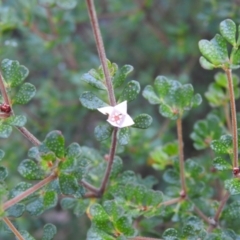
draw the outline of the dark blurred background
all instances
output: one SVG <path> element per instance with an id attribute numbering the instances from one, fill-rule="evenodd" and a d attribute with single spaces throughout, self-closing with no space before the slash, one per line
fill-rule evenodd
<path id="1" fill-rule="evenodd" d="M 105 155 L 108 145 L 97 142 L 94 137 L 94 127 L 105 118 L 98 113 L 90 111 L 82 107 L 79 100 L 80 93 L 91 88 L 79 80 L 82 74 L 100 65 L 86 7 L 85 1 L 69 1 L 70 6 L 59 0 L 2 0 L 0 7 L 0 60 L 7 58 L 18 61 L 29 69 L 30 73 L 27 80 L 35 85 L 37 89 L 37 95 L 29 104 L 23 107 L 15 107 L 16 114 L 24 114 L 28 117 L 27 128 L 41 140 L 52 130 L 56 129 L 61 130 L 66 139 L 67 145 L 74 141 L 82 145 L 99 148 Z M 122 67 L 125 63 L 133 66 L 135 70 L 127 80 L 138 80 L 143 88 L 148 84 L 152 84 L 157 75 L 164 75 L 185 83 L 192 83 L 196 92 L 201 93 L 204 101 L 200 107 L 191 111 L 186 117 L 183 122 L 186 157 L 197 155 L 189 137 L 195 121 L 204 117 L 210 109 L 204 97 L 204 93 L 211 82 L 216 71 L 207 71 L 201 68 L 199 61 L 200 53 L 198 47 L 198 41 L 202 39 L 211 39 L 219 30 L 219 23 L 226 18 L 230 18 L 240 24 L 240 0 L 204 0 L 200 1 L 180 0 L 123 0 L 119 1 L 105 0 L 95 1 L 108 59 Z M 129 113 L 134 116 L 142 112 L 150 114 L 154 119 L 151 127 L 145 131 L 137 130 L 133 132 L 130 143 L 121 154 L 126 169 L 133 169 L 144 177 L 151 174 L 159 179 L 159 173 L 151 168 L 148 163 L 149 153 L 154 147 L 172 140 L 176 138 L 174 122 L 169 121 L 160 116 L 157 107 L 151 105 L 140 95 L 137 100 L 129 104 Z M 41 216 L 31 218 L 27 215 L 17 221 L 21 227 L 28 230 L 36 237 L 41 236 L 42 223 L 51 222 L 58 226 L 59 233 L 56 239 L 85 239 L 89 222 L 84 217 L 78 218 L 70 212 L 64 211 L 59 206 L 52 210 L 47 212 Z M 8 140 L 1 139 L 1 149 L 5 150 L 6 155 L 1 164 L 8 167 L 10 176 L 7 181 L 10 189 L 21 179 L 16 169 L 19 162 L 27 157 L 27 152 L 31 145 L 16 129 Z M 14 239 L 12 236 L 0 234 L 0 239 Z"/>

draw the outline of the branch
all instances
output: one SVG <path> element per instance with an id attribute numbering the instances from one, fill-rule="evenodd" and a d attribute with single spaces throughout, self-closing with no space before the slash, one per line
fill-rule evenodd
<path id="1" fill-rule="evenodd" d="M 232 78 L 232 73 L 231 69 L 224 69 L 228 80 L 228 87 L 230 100 L 231 116 L 231 121 L 232 125 L 231 128 L 233 140 L 233 168 L 237 168 L 239 167 L 238 160 L 238 134 L 237 127 L 236 108 L 235 103 L 234 88 Z"/>
<path id="2" fill-rule="evenodd" d="M 107 59 L 106 56 L 103 42 L 99 26 L 95 8 L 93 0 L 86 0 L 88 9 L 88 11 L 92 27 L 96 43 L 98 53 L 103 69 L 103 70 L 105 77 L 106 85 L 108 90 L 108 94 L 110 105 L 115 106 L 116 104 L 116 102 L 113 88 L 110 74 L 107 63 Z"/>
<path id="3" fill-rule="evenodd" d="M 18 195 L 12 199 L 9 200 L 3 204 L 3 210 L 6 210 L 17 203 L 24 199 L 30 195 L 43 187 L 57 178 L 57 177 L 56 173 L 53 173 L 43 180 L 39 182 L 35 185 L 24 192 Z"/>
<path id="4" fill-rule="evenodd" d="M 19 240 L 24 240 L 24 239 L 20 233 L 12 223 L 7 217 L 6 217 L 2 218 L 2 219 L 9 228 L 10 230 L 11 228 L 11 230 L 17 238 Z"/>
<path id="5" fill-rule="evenodd" d="M 177 120 L 177 133 L 178 137 L 179 151 L 179 159 L 180 175 L 181 187 L 182 189 L 181 196 L 184 197 L 186 196 L 187 190 L 185 179 L 184 172 L 185 172 L 184 167 L 184 157 L 183 144 L 182 129 L 182 119 L 179 117 Z"/>

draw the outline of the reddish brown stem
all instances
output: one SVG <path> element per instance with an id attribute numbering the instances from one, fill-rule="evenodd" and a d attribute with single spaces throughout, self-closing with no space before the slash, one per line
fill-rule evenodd
<path id="1" fill-rule="evenodd" d="M 9 228 L 10 230 L 11 228 L 11 230 L 17 238 L 19 240 L 24 240 L 24 239 L 20 233 L 15 227 L 10 220 L 6 217 L 4 217 L 3 220 L 5 223 Z"/>
<path id="2" fill-rule="evenodd" d="M 106 57 L 105 50 L 101 34 L 99 26 L 95 8 L 93 0 L 86 0 L 88 8 L 89 15 L 93 31 L 96 43 L 98 53 L 103 69 L 103 70 L 105 77 L 106 85 L 108 90 L 108 94 L 110 105 L 115 106 L 116 104 L 116 102 L 113 87 L 110 74 L 107 63 L 107 59 Z"/>
<path id="3" fill-rule="evenodd" d="M 12 199 L 9 200 L 3 204 L 3 210 L 6 210 L 17 203 L 24 199 L 30 195 L 43 187 L 57 178 L 57 175 L 55 174 L 51 174 L 51 175 L 36 184 L 35 185 L 24 192 L 18 195 Z"/>
<path id="4" fill-rule="evenodd" d="M 213 220 L 217 223 L 219 219 L 224 207 L 230 196 L 230 193 L 228 192 L 226 192 L 222 199 L 218 208 L 213 219 L 215 219 Z M 210 225 L 208 229 L 208 232 L 212 232 L 212 230 L 218 225 Z"/>
<path id="5" fill-rule="evenodd" d="M 180 176 L 181 187 L 182 189 L 181 196 L 184 197 L 185 197 L 187 193 L 187 189 L 185 179 L 185 177 L 184 172 L 185 174 L 184 165 L 184 156 L 183 145 L 182 128 L 182 120 L 183 119 L 179 118 L 177 120 L 177 133 L 178 137 L 179 153 L 179 158 Z"/>
<path id="6" fill-rule="evenodd" d="M 231 69 L 225 69 L 225 71 L 228 81 L 228 87 L 230 100 L 231 116 L 231 129 L 233 140 L 233 168 L 237 168 L 239 167 L 238 160 L 238 136 L 237 125 L 236 108 L 235 103 L 234 88 L 232 78 L 232 73 Z"/>
<path id="7" fill-rule="evenodd" d="M 32 143 L 32 144 L 36 146 L 38 146 L 42 143 L 32 134 L 24 127 L 15 127 Z"/>
<path id="8" fill-rule="evenodd" d="M 11 102 L 9 98 L 6 90 L 6 86 L 5 86 L 3 78 L 0 72 L 0 90 L 4 101 L 7 105 L 11 106 Z"/>

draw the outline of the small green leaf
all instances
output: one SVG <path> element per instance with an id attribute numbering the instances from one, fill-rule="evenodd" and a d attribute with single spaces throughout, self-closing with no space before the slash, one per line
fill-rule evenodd
<path id="1" fill-rule="evenodd" d="M 4 151 L 0 149 L 0 162 L 2 160 L 5 154 L 5 152 Z"/>
<path id="2" fill-rule="evenodd" d="M 224 185 L 225 183 L 225 188 L 232 194 L 230 195 L 235 195 L 240 193 L 240 179 L 236 178 L 232 178 L 234 179 L 229 179 L 225 180 Z"/>
<path id="3" fill-rule="evenodd" d="M 43 232 L 44 230 L 43 235 L 43 236 L 42 240 L 52 240 L 56 233 L 57 233 L 57 229 L 55 225 L 49 223 L 45 225 L 44 224 Z"/>
<path id="4" fill-rule="evenodd" d="M 154 91 L 153 87 L 149 85 L 147 86 L 146 86 L 142 93 L 144 98 L 146 98 L 149 102 L 151 104 L 160 104 L 161 102 L 160 98 L 158 97 Z"/>
<path id="5" fill-rule="evenodd" d="M 159 110 L 160 114 L 165 117 L 169 118 L 173 120 L 176 120 L 178 118 L 178 114 L 175 114 L 170 106 L 166 104 L 161 104 Z"/>
<path id="6" fill-rule="evenodd" d="M 227 44 L 225 40 L 221 35 L 217 34 L 216 34 L 214 38 L 211 41 L 211 42 L 214 46 L 218 53 L 220 57 L 223 61 L 228 61 L 228 57 Z"/>
<path id="7" fill-rule="evenodd" d="M 12 131 L 12 127 L 8 125 L 0 125 L 0 138 L 8 138 L 10 135 Z"/>
<path id="8" fill-rule="evenodd" d="M 205 40 L 200 40 L 199 43 L 199 47 L 200 51 L 205 58 L 216 66 L 220 66 L 218 65 L 222 64 L 223 60 L 221 57 L 220 53 L 218 51 L 215 47 L 213 43 L 211 41 Z"/>
<path id="9" fill-rule="evenodd" d="M 8 172 L 6 168 L 1 166 L 0 167 L 0 181 L 4 181 L 7 176 L 8 176 Z"/>
<path id="10" fill-rule="evenodd" d="M 143 129 L 147 129 L 152 123 L 152 117 L 150 115 L 146 114 L 142 114 L 138 115 L 138 116 L 134 118 L 134 125 L 131 127 Z"/>
<path id="11" fill-rule="evenodd" d="M 232 168 L 230 163 L 225 160 L 225 159 L 221 157 L 217 157 L 213 160 L 213 164 L 216 169 L 221 171 L 224 170 L 230 170 Z"/>
<path id="12" fill-rule="evenodd" d="M 94 133 L 96 138 L 98 141 L 102 141 L 108 139 L 110 137 L 113 130 L 113 127 L 107 123 L 105 123 L 103 124 L 99 125 L 94 129 Z"/>
<path id="13" fill-rule="evenodd" d="M 13 100 L 14 103 L 17 104 L 25 104 L 29 102 L 34 96 L 36 92 L 36 90 L 35 86 L 29 83 L 24 83 L 20 88 L 16 95 L 15 96 Z"/>
<path id="14" fill-rule="evenodd" d="M 186 238 L 188 237 L 192 237 L 192 236 L 194 237 L 198 235 L 203 228 L 203 224 L 201 220 L 200 220 L 196 217 L 195 216 L 191 216 L 190 218 L 189 216 L 187 220 L 186 218 L 186 225 L 183 227 L 182 232 L 182 237 Z"/>
<path id="15" fill-rule="evenodd" d="M 69 145 L 66 150 L 66 156 L 69 158 L 76 158 L 80 156 L 82 152 L 80 145 L 77 143 L 73 143 Z"/>
<path id="16" fill-rule="evenodd" d="M 198 94 L 195 94 L 191 100 L 191 103 L 192 107 L 196 107 L 200 105 L 202 103 L 202 99 L 201 95 L 197 93 Z"/>
<path id="17" fill-rule="evenodd" d="M 107 106 L 109 105 L 107 104 L 93 94 L 94 93 L 89 92 L 85 92 L 81 95 L 80 100 L 80 101 L 84 107 L 89 108 L 87 109 L 95 110 L 95 109 Z"/>
<path id="18" fill-rule="evenodd" d="M 135 232 L 135 230 L 132 225 L 132 222 L 130 218 L 125 216 L 121 216 L 115 223 L 115 226 L 119 232 L 120 232 L 125 236 L 133 236 Z"/>
<path id="19" fill-rule="evenodd" d="M 179 184 L 179 175 L 175 170 L 171 169 L 167 169 L 164 173 L 163 175 L 163 179 L 168 183 L 173 184 Z"/>
<path id="20" fill-rule="evenodd" d="M 134 68 L 130 65 L 125 65 L 120 69 L 118 70 L 113 79 L 113 84 L 114 88 L 120 87 L 124 82 L 128 74 L 132 72 Z"/>
<path id="21" fill-rule="evenodd" d="M 35 199 L 31 202 L 26 205 L 26 209 L 31 215 L 38 216 L 44 212 L 43 198 L 37 198 Z"/>
<path id="22" fill-rule="evenodd" d="M 7 59 L 4 59 L 1 64 L 2 71 L 5 81 L 9 83 L 11 87 L 15 87 L 21 84 L 28 75 L 29 73 L 28 69 L 24 66 L 19 64 L 19 63 L 20 62 Z"/>
<path id="23" fill-rule="evenodd" d="M 27 121 L 27 118 L 24 116 L 20 115 L 18 116 L 11 116 L 5 120 L 5 123 L 10 125 L 15 126 L 21 127 L 25 125 Z"/>
<path id="24" fill-rule="evenodd" d="M 227 19 L 223 21 L 220 24 L 220 32 L 225 39 L 231 44 L 234 46 L 236 45 L 236 25 L 231 19 Z"/>
<path id="25" fill-rule="evenodd" d="M 77 5 L 77 1 L 75 0 L 56 0 L 56 4 L 61 8 L 68 10 L 75 8 Z"/>
<path id="26" fill-rule="evenodd" d="M 59 176 L 59 182 L 60 188 L 62 193 L 66 195 L 71 195 L 75 194 L 78 189 L 78 183 L 76 178 L 72 175 L 61 172 Z"/>
<path id="27" fill-rule="evenodd" d="M 118 141 L 118 143 L 121 145 L 127 145 L 129 141 L 130 137 L 129 128 L 121 128 L 118 132 L 118 137 L 117 135 Z"/>
<path id="28" fill-rule="evenodd" d="M 166 240 L 180 240 L 177 230 L 173 229 L 174 228 L 170 228 L 166 230 L 165 230 L 163 234 L 163 239 Z"/>
<path id="29" fill-rule="evenodd" d="M 48 149 L 56 154 L 56 156 L 60 158 L 64 157 L 65 153 L 65 141 L 64 137 L 60 131 L 54 130 L 56 131 L 50 131 L 52 132 L 48 133 L 44 141 L 43 142 L 44 145 L 47 146 Z"/>
<path id="30" fill-rule="evenodd" d="M 141 89 L 140 86 L 139 82 L 138 82 L 134 80 L 133 80 L 129 82 L 128 83 L 124 88 L 122 93 L 121 94 L 119 101 L 121 102 L 125 100 L 127 100 L 129 102 L 135 99 L 139 93 Z"/>
<path id="31" fill-rule="evenodd" d="M 35 238 L 30 235 L 27 231 L 23 230 L 21 230 L 20 232 L 21 236 L 25 239 L 23 240 L 35 240 Z"/>
<path id="32" fill-rule="evenodd" d="M 214 69 L 215 66 L 207 60 L 207 59 L 202 56 L 201 56 L 199 60 L 200 64 L 203 68 L 207 70 L 211 70 Z"/>
<path id="33" fill-rule="evenodd" d="M 25 178 L 29 180 L 38 180 L 43 178 L 45 174 L 44 173 L 40 168 L 33 160 L 25 159 L 20 164 L 18 168 L 18 172 Z"/>
<path id="34" fill-rule="evenodd" d="M 238 48 L 232 48 L 231 57 L 230 57 L 232 64 L 237 65 L 238 65 L 238 69 L 239 68 L 240 60 L 240 48 L 238 45 Z"/>
<path id="35" fill-rule="evenodd" d="M 81 80 L 82 80 L 86 82 L 92 86 L 96 88 L 101 90 L 105 90 L 107 89 L 104 83 L 101 81 L 97 79 L 92 75 L 89 73 L 84 74 L 81 78 Z"/>
<path id="36" fill-rule="evenodd" d="M 21 182 L 17 184 L 10 192 L 9 197 L 10 199 L 15 197 L 20 194 L 24 192 L 31 187 L 32 187 L 32 184 L 24 182 Z"/>
<path id="37" fill-rule="evenodd" d="M 58 199 L 58 197 L 57 192 L 53 191 L 46 191 L 43 196 L 43 204 L 45 209 L 48 209 L 56 206 Z"/>
<path id="38" fill-rule="evenodd" d="M 210 147 L 211 145 L 212 151 L 213 149 L 216 153 L 221 154 L 231 154 L 232 152 L 232 136 L 230 135 L 224 135 L 218 140 L 214 140 L 212 141 Z"/>
<path id="39" fill-rule="evenodd" d="M 20 203 L 18 203 L 16 204 L 11 207 L 7 209 L 7 216 L 9 217 L 13 217 L 17 218 L 21 216 L 22 216 L 22 215 L 25 210 L 25 205 Z"/>

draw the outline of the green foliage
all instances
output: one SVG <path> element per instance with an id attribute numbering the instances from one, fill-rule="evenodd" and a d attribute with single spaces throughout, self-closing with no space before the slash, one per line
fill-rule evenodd
<path id="1" fill-rule="evenodd" d="M 193 107 L 197 106 L 202 102 L 200 94 L 194 94 L 193 88 L 191 84 L 185 84 L 183 85 L 179 82 L 175 80 L 170 80 L 163 76 L 160 76 L 156 78 L 153 86 L 146 86 L 143 92 L 143 96 L 152 104 L 160 104 L 159 112 L 163 116 L 175 120 L 182 117 L 182 116 L 185 111 L 189 111 Z"/>

